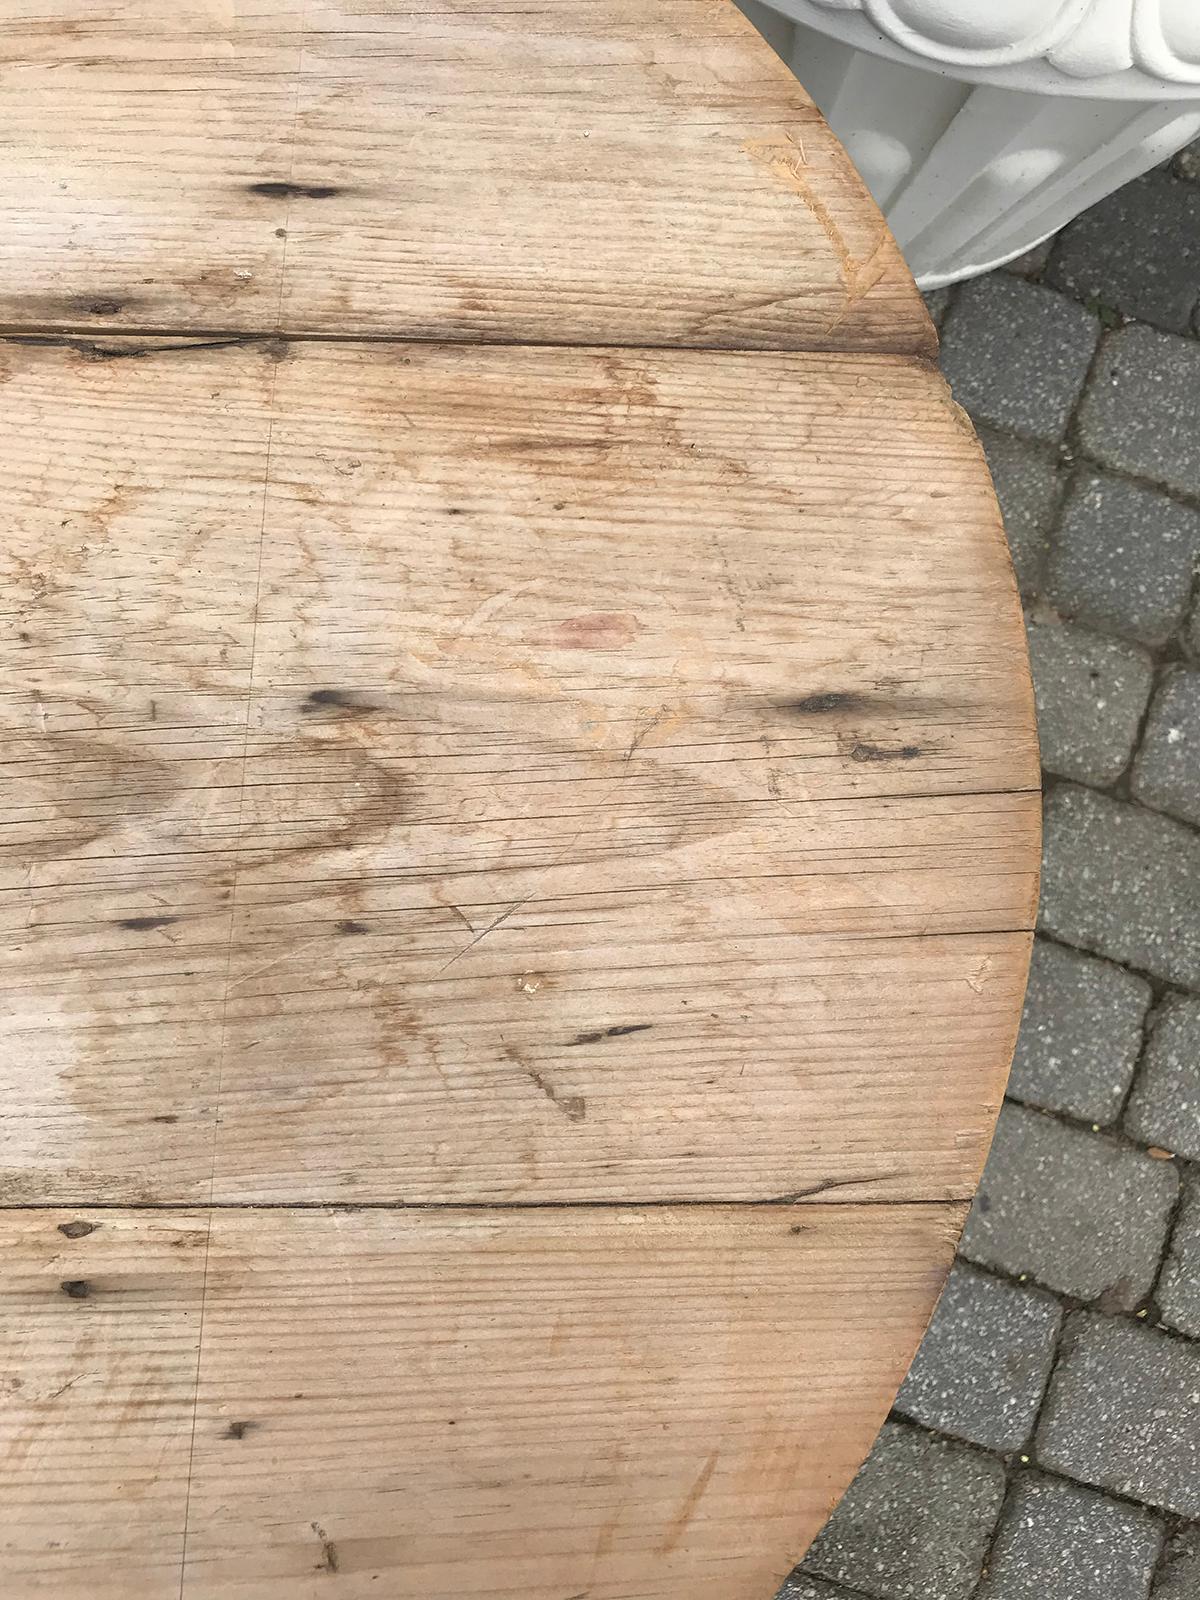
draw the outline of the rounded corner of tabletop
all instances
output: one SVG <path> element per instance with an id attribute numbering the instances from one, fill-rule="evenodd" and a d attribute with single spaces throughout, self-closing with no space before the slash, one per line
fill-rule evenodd
<path id="1" fill-rule="evenodd" d="M 5 631 L 6 1148 L 0 1160 L 8 1342 L 19 1377 L 0 1421 L 13 1600 L 54 1590 L 66 1600 L 273 1600 L 326 1592 L 446 1600 L 480 1589 L 521 1600 L 770 1600 L 870 1448 L 936 1300 L 991 1137 L 1018 1024 L 1037 895 L 1040 775 L 1020 606 L 982 451 L 932 363 L 937 344 L 919 294 L 872 200 L 800 86 L 728 0 L 200 0 L 92 16 L 75 0 L 21 1 L 0 46 L 7 74 L 0 285 Z"/>

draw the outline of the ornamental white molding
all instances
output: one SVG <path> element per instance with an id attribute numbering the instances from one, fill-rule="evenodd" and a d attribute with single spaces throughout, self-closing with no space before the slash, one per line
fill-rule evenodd
<path id="1" fill-rule="evenodd" d="M 1042 66 L 1075 80 L 1106 79 L 1129 72 L 1173 86 L 1200 86 L 1200 0 L 803 0 L 804 5 L 827 14 L 856 15 L 896 48 L 931 64 L 983 73 L 997 69 Z M 796 15 L 800 9 L 785 4 L 779 8 Z"/>
<path id="2" fill-rule="evenodd" d="M 792 67 L 837 134 L 881 207 L 920 285 L 929 289 L 989 270 L 1034 246 L 1122 184 L 1160 164 L 1200 134 L 1200 0 L 738 0 Z"/>

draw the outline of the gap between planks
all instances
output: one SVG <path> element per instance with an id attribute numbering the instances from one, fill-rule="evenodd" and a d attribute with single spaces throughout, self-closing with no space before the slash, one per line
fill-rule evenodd
<path id="1" fill-rule="evenodd" d="M 565 350 L 603 353 L 607 351 L 637 351 L 709 355 L 830 357 L 854 360 L 877 359 L 886 363 L 897 362 L 940 373 L 937 358 L 902 348 L 873 347 L 864 351 L 843 346 L 747 345 L 740 342 L 720 345 L 673 342 L 528 339 L 495 337 L 469 338 L 434 333 L 326 332 L 288 329 L 250 330 L 233 328 L 89 327 L 66 324 L 0 324 L 0 342 L 71 348 L 93 361 L 132 359 L 196 348 L 212 348 L 274 343 L 368 344 L 493 349 Z M 159 339 L 165 342 L 144 350 L 128 351 L 98 347 L 96 340 L 131 341 Z"/>
<path id="2" fill-rule="evenodd" d="M 528 1211 L 604 1211 L 762 1209 L 781 1210 L 802 1205 L 808 1213 L 819 1209 L 838 1213 L 848 1208 L 968 1207 L 974 1194 L 902 1198 L 817 1199 L 839 1189 L 857 1187 L 852 1179 L 793 1194 L 760 1198 L 660 1198 L 619 1200 L 443 1201 L 364 1201 L 355 1203 L 317 1200 L 277 1201 L 127 1201 L 76 1199 L 0 1203 L 0 1216 L 16 1212 L 85 1210 L 127 1213 L 298 1211 L 353 1215 L 365 1212 L 421 1212 L 518 1213 Z"/>

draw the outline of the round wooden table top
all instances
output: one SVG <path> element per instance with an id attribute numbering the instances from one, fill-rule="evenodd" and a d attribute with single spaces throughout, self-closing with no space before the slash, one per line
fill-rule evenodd
<path id="1" fill-rule="evenodd" d="M 99 14 L 79 0 L 17 0 L 4 33 L 3 449 L 6 981 L 2 1184 L 5 1596 L 71 1600 L 769 1600 L 867 1454 L 935 1302 L 986 1151 L 1018 1021 L 1036 895 L 1038 767 L 1020 613 L 996 505 L 973 431 L 944 389 L 923 304 L 872 202 L 802 90 L 727 0 L 144 0 Z"/>

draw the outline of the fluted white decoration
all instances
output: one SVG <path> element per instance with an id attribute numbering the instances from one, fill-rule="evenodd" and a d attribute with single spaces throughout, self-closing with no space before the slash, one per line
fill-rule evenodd
<path id="1" fill-rule="evenodd" d="M 928 288 L 982 273 L 1031 248 L 1088 206 L 1200 136 L 1200 0 L 756 0 L 738 0 L 799 77 L 846 147 L 885 213 L 919 283 Z"/>
<path id="2" fill-rule="evenodd" d="M 907 54 L 946 66 L 982 70 L 1042 64 L 1072 78 L 1091 79 L 1134 71 L 1179 86 L 1200 85 L 1200 7 L 1195 0 L 807 0 L 807 9 L 846 16 L 850 14 Z"/>

